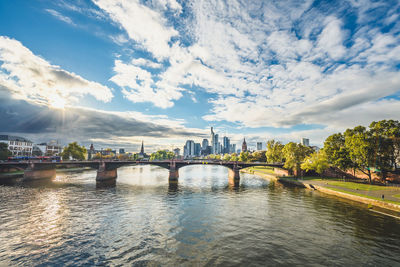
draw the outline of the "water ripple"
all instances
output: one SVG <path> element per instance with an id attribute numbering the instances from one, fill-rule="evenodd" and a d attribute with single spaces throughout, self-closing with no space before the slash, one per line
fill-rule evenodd
<path id="1" fill-rule="evenodd" d="M 110 265 L 115 266 L 138 265 L 189 266 L 220 265 L 224 266 L 241 265 L 263 266 L 268 265 L 360 265 L 398 266 L 398 248 L 400 244 L 400 225 L 397 219 L 370 212 L 362 207 L 306 190 L 285 187 L 271 183 L 248 174 L 243 174 L 239 188 L 228 185 L 227 169 L 217 166 L 190 166 L 180 169 L 179 184 L 168 184 L 166 170 L 148 166 L 125 167 L 118 170 L 118 180 L 115 186 L 96 186 L 94 171 L 58 175 L 54 181 L 44 181 L 28 183 L 17 182 L 0 186 L 0 265 L 64 265 L 68 266 L 85 265 Z"/>

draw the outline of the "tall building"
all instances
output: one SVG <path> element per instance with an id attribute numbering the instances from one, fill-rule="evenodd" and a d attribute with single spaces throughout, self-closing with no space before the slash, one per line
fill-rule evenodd
<path id="1" fill-rule="evenodd" d="M 309 143 L 309 139 L 305 138 L 302 138 L 301 140 L 301 144 L 304 146 L 310 146 Z"/>
<path id="2" fill-rule="evenodd" d="M 215 153 L 214 149 L 216 148 L 214 147 L 215 141 L 215 134 L 213 130 L 213 127 L 211 127 L 211 137 L 210 135 L 211 143 L 211 154 L 214 154 Z"/>
<path id="3" fill-rule="evenodd" d="M 193 140 L 187 140 L 185 145 L 184 148 L 184 157 L 186 158 L 190 158 L 195 156 L 195 144 Z"/>
<path id="4" fill-rule="evenodd" d="M 223 148 L 222 153 L 230 153 L 230 141 L 228 137 L 224 136 L 223 139 Z"/>
<path id="5" fill-rule="evenodd" d="M 235 153 L 236 151 L 236 144 L 231 144 L 230 147 L 230 152 L 228 153 Z"/>
<path id="6" fill-rule="evenodd" d="M 208 145 L 209 145 L 209 143 L 208 139 L 203 139 L 202 144 L 202 150 L 206 150 Z"/>
<path id="7" fill-rule="evenodd" d="M 257 142 L 257 149 L 258 151 L 262 150 L 262 142 Z"/>
<path id="8" fill-rule="evenodd" d="M 214 154 L 218 154 L 220 153 L 219 148 L 219 142 L 218 138 L 219 140 L 219 136 L 220 135 L 216 134 L 214 136 L 214 145 L 213 143 L 214 149 Z"/>
<path id="9" fill-rule="evenodd" d="M 247 144 L 245 140 L 245 137 L 242 144 L 242 152 L 247 152 Z"/>
<path id="10" fill-rule="evenodd" d="M 199 143 L 195 143 L 194 150 L 194 155 L 196 156 L 200 156 L 201 154 L 201 144 Z"/>
<path id="11" fill-rule="evenodd" d="M 0 142 L 8 144 L 8 150 L 12 152 L 12 156 L 31 156 L 32 154 L 33 147 L 33 143 L 29 140 L 25 138 L 17 136 L 5 135 L 0 135 Z"/>

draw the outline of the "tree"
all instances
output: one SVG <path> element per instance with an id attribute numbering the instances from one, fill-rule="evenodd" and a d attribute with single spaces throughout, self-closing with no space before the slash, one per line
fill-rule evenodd
<path id="1" fill-rule="evenodd" d="M 231 156 L 230 160 L 233 161 L 238 161 L 239 159 L 237 155 L 237 153 L 232 153 Z"/>
<path id="2" fill-rule="evenodd" d="M 68 146 L 64 148 L 63 152 L 60 154 L 63 159 L 63 160 L 67 160 L 71 158 L 74 159 L 79 160 L 83 160 L 85 159 L 85 155 L 87 152 L 86 148 L 83 146 L 79 146 L 76 141 L 72 143 L 68 144 Z"/>
<path id="3" fill-rule="evenodd" d="M 310 155 L 305 158 L 303 163 L 301 165 L 301 169 L 308 171 L 312 170 L 317 172 L 320 176 L 329 166 L 327 156 L 324 150 L 322 150 L 318 152 L 314 152 Z"/>
<path id="4" fill-rule="evenodd" d="M 399 121 L 389 120 L 383 120 L 377 122 L 373 121 L 369 126 L 372 138 L 375 139 L 375 168 L 383 179 L 385 179 L 387 172 L 397 169 L 397 163 L 400 159 L 400 125 Z"/>
<path id="5" fill-rule="evenodd" d="M 344 134 L 338 133 L 330 136 L 325 140 L 324 145 L 324 151 L 329 164 L 338 168 L 345 171 L 354 166 L 350 158 L 349 152 L 345 144 L 345 139 Z"/>
<path id="6" fill-rule="evenodd" d="M 285 158 L 285 162 L 284 167 L 288 169 L 292 169 L 295 173 L 298 173 L 300 169 L 301 164 L 304 160 L 306 156 L 310 155 L 313 151 L 312 148 L 291 142 L 287 144 L 286 144 L 282 150 L 283 156 Z"/>
<path id="7" fill-rule="evenodd" d="M 10 150 L 8 148 L 8 144 L 0 142 L 0 160 L 7 160 L 12 154 Z"/>
<path id="8" fill-rule="evenodd" d="M 156 152 L 151 154 L 150 159 L 151 160 L 160 160 L 173 159 L 175 156 L 176 155 L 172 152 L 164 150 L 160 150 Z"/>
<path id="9" fill-rule="evenodd" d="M 130 158 L 129 154 L 119 154 L 118 157 L 119 160 L 124 161 L 131 159 Z"/>
<path id="10" fill-rule="evenodd" d="M 247 152 L 244 152 L 242 151 L 239 156 L 239 161 L 246 162 L 247 162 L 249 156 L 249 152 L 245 151 Z"/>
<path id="11" fill-rule="evenodd" d="M 368 176 L 369 182 L 372 183 L 372 173 L 371 171 L 375 164 L 374 145 L 375 147 L 374 140 L 372 137 L 371 132 L 367 131 L 365 127 L 361 126 L 358 126 L 353 129 L 347 129 L 344 134 L 345 140 L 345 146 L 349 154 L 351 160 L 355 169 L 357 169 Z"/>
<path id="12" fill-rule="evenodd" d="M 225 161 L 230 161 L 231 160 L 231 156 L 228 154 L 224 154 L 223 159 Z"/>
<path id="13" fill-rule="evenodd" d="M 256 151 L 251 154 L 251 162 L 266 162 L 267 160 L 266 155 L 266 151 Z"/>
<path id="14" fill-rule="evenodd" d="M 284 145 L 279 142 L 277 142 L 274 140 L 268 140 L 267 143 L 267 151 L 265 152 L 266 160 L 269 163 L 274 163 L 283 162 L 283 155 L 282 150 L 284 147 Z"/>

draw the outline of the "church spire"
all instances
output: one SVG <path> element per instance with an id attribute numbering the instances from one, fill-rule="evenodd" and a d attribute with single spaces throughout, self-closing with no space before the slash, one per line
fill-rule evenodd
<path id="1" fill-rule="evenodd" d="M 144 155 L 144 148 L 143 139 L 142 142 L 140 153 L 142 155 Z"/>
<path id="2" fill-rule="evenodd" d="M 245 152 L 247 151 L 247 144 L 245 140 L 245 137 L 242 144 L 242 151 Z"/>

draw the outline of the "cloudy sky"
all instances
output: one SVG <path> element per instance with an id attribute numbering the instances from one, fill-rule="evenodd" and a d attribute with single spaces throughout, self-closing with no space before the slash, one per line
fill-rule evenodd
<path id="1" fill-rule="evenodd" d="M 400 119 L 400 2 L 396 0 L 377 1 L 359 0 L 320 1 L 282 0 L 273 1 L 199 0 L 96 0 L 88 1 L 15 0 L 0 2 L 0 132 L 25 136 L 37 142 L 59 139 L 63 144 L 75 140 L 85 145 L 94 143 L 96 147 L 124 147 L 131 151 L 136 151 L 142 139 L 150 150 L 161 148 L 182 147 L 186 139 L 200 140 L 209 135 L 209 126 L 214 126 L 218 134 L 230 136 L 238 145 L 244 136 L 253 147 L 256 142 L 273 138 L 286 142 L 308 137 L 313 145 L 322 145 L 324 139 L 331 134 L 358 125 L 368 125 L 372 120 Z"/>

